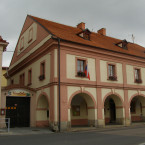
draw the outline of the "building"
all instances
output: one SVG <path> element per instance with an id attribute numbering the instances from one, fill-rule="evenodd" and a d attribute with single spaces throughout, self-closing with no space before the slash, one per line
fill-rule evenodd
<path id="1" fill-rule="evenodd" d="M 2 67 L 2 80 L 1 87 L 6 87 L 7 85 L 7 80 L 4 76 L 5 73 L 6 75 L 8 68 L 9 67 Z"/>
<path id="2" fill-rule="evenodd" d="M 129 125 L 133 122 L 145 121 L 145 51 L 144 47 L 138 45 L 125 40 L 121 40 L 107 36 L 105 28 L 99 29 L 97 33 L 91 31 L 85 27 L 85 23 L 81 23 L 74 27 L 64 25 L 28 15 L 26 19 L 18 40 L 8 73 L 6 76 L 8 80 L 8 87 L 5 88 L 2 93 L 2 108 L 6 108 L 6 117 L 11 117 L 11 126 L 48 126 L 56 131 L 60 126 L 62 130 L 66 130 L 73 126 L 85 126 L 83 125 L 91 126 L 102 127 L 108 124 L 118 124 Z"/>

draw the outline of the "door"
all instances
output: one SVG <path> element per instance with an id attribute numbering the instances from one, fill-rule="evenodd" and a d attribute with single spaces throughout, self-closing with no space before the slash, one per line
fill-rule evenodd
<path id="1" fill-rule="evenodd" d="M 115 104 L 112 98 L 111 100 L 110 98 L 109 102 L 110 110 L 110 122 L 115 122 L 116 120 L 116 109 Z"/>
<path id="2" fill-rule="evenodd" d="M 30 125 L 30 97 L 7 97 L 6 100 L 6 108 L 7 106 L 6 114 L 6 118 L 10 118 L 10 127 L 29 127 Z"/>

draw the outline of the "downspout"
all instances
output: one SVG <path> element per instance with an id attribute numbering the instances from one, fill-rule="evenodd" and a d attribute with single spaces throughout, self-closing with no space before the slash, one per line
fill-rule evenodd
<path id="1" fill-rule="evenodd" d="M 60 94 L 60 38 L 58 38 L 58 89 L 59 93 L 58 91 L 59 95 L 59 110 L 58 108 L 59 112 L 59 121 L 58 128 L 60 133 L 61 131 L 61 109 L 60 111 L 61 107 Z"/>

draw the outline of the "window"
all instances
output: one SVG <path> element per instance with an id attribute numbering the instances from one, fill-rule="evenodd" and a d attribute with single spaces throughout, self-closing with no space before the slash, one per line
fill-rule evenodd
<path id="1" fill-rule="evenodd" d="M 40 73 L 39 80 L 44 80 L 45 78 L 45 62 L 43 62 L 45 61 L 41 62 L 40 67 Z"/>
<path id="2" fill-rule="evenodd" d="M 75 116 L 80 116 L 80 106 L 76 105 L 74 106 L 72 106 L 72 115 Z"/>
<path id="3" fill-rule="evenodd" d="M 20 52 L 24 47 L 24 37 L 22 37 L 20 43 Z"/>
<path id="4" fill-rule="evenodd" d="M 116 65 L 112 64 L 108 64 L 108 79 L 111 80 L 117 80 L 116 73 Z"/>
<path id="5" fill-rule="evenodd" d="M 116 45 L 126 50 L 128 49 L 127 46 L 128 42 L 126 40 L 122 40 L 122 41 L 117 43 Z"/>
<path id="6" fill-rule="evenodd" d="M 91 33 L 89 29 L 86 29 L 82 31 L 77 34 L 79 36 L 85 39 L 86 40 L 90 40 L 90 35 Z"/>
<path id="7" fill-rule="evenodd" d="M 32 41 L 33 39 L 33 29 L 32 27 L 29 31 L 28 42 L 28 43 Z"/>
<path id="8" fill-rule="evenodd" d="M 77 76 L 84 77 L 86 76 L 85 73 L 86 60 L 84 59 L 78 59 L 77 57 L 77 66 L 76 64 L 77 68 Z"/>
<path id="9" fill-rule="evenodd" d="M 20 75 L 20 83 L 19 81 L 20 85 L 25 85 L 25 74 L 24 73 Z"/>
<path id="10" fill-rule="evenodd" d="M 31 85 L 32 83 L 32 69 L 29 69 L 28 72 L 28 85 Z"/>
<path id="11" fill-rule="evenodd" d="M 139 68 L 135 68 L 134 71 L 135 79 L 135 83 L 142 83 L 141 76 L 141 70 Z"/>
<path id="12" fill-rule="evenodd" d="M 11 83 L 12 86 L 14 84 L 14 80 L 12 78 Z"/>

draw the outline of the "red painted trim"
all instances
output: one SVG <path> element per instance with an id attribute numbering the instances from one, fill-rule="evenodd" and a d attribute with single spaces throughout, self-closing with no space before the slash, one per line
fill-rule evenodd
<path id="1" fill-rule="evenodd" d="M 120 100 L 121 100 L 123 108 L 124 106 L 124 102 L 122 98 L 119 94 L 115 92 L 115 93 L 110 92 L 108 93 L 107 93 L 103 99 L 103 108 L 104 106 L 105 100 L 106 100 L 108 96 L 113 95 L 117 96 L 117 98 L 118 96 Z"/>
<path id="2" fill-rule="evenodd" d="M 88 119 L 72 119 L 71 121 L 71 125 L 81 125 L 79 126 L 83 125 L 81 126 L 85 125 L 88 125 Z"/>
<path id="3" fill-rule="evenodd" d="M 36 121 L 36 127 L 48 127 L 49 125 L 49 121 Z"/>
<path id="4" fill-rule="evenodd" d="M 143 94 L 135 93 L 137 94 L 132 95 L 129 101 L 129 104 L 131 104 L 132 99 L 137 96 L 141 96 L 145 98 L 145 95 Z"/>

